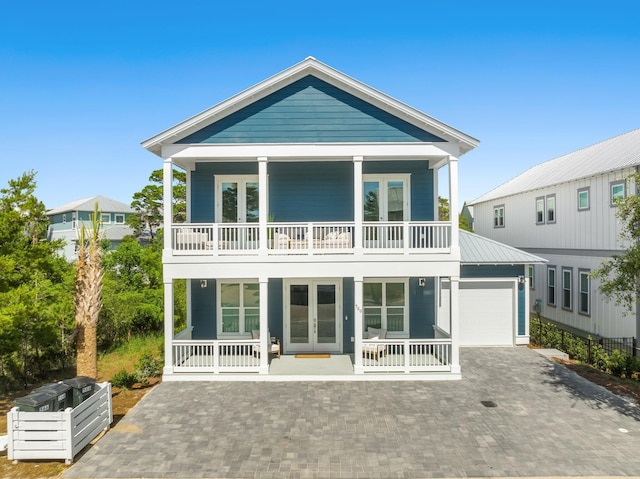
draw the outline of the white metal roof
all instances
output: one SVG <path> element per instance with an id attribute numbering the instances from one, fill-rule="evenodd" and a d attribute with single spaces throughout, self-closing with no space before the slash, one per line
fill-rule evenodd
<path id="1" fill-rule="evenodd" d="M 47 211 L 47 215 L 51 215 L 75 211 L 86 211 L 93 212 L 95 203 L 98 202 L 98 207 L 101 212 L 108 213 L 129 213 L 134 212 L 133 208 L 126 204 L 101 195 L 97 195 L 88 198 L 80 199 L 52 209 Z"/>
<path id="2" fill-rule="evenodd" d="M 472 205 L 533 190 L 613 171 L 640 165 L 640 128 L 559 157 L 537 165 L 476 199 L 468 203 Z"/>
<path id="3" fill-rule="evenodd" d="M 465 265 L 496 264 L 522 264 L 545 263 L 547 260 L 532 254 L 464 230 L 460 230 L 459 240 L 461 253 L 461 264 Z"/>

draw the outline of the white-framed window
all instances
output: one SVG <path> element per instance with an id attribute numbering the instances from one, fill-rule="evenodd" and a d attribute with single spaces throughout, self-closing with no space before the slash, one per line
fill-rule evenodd
<path id="1" fill-rule="evenodd" d="M 616 200 L 625 198 L 626 194 L 625 188 L 625 184 L 624 180 L 619 180 L 621 181 L 610 182 L 610 206 L 616 206 Z"/>
<path id="2" fill-rule="evenodd" d="M 493 210 L 494 214 L 493 218 L 494 222 L 493 224 L 494 228 L 501 228 L 505 226 L 505 206 L 503 205 L 497 205 L 496 207 L 495 205 Z"/>
<path id="3" fill-rule="evenodd" d="M 218 336 L 236 336 L 240 335 L 245 336 L 250 336 L 252 330 L 260 330 L 260 306 L 259 283 L 251 280 L 228 281 L 219 283 L 217 290 L 218 317 L 217 324 Z"/>
<path id="4" fill-rule="evenodd" d="M 363 221 L 368 222 L 378 222 L 407 221 L 411 218 L 410 213 L 410 175 L 406 174 L 363 174 Z"/>
<path id="5" fill-rule="evenodd" d="M 547 304 L 552 306 L 556 306 L 556 270 L 555 266 L 548 266 L 547 271 Z"/>
<path id="6" fill-rule="evenodd" d="M 535 289 L 535 269 L 534 265 L 528 265 L 528 269 L 529 283 L 530 289 L 533 290 Z"/>
<path id="7" fill-rule="evenodd" d="M 216 218 L 216 222 L 221 223 L 257 223 L 259 220 L 259 179 L 257 175 L 215 175 Z"/>
<path id="8" fill-rule="evenodd" d="M 546 198 L 546 220 L 547 224 L 556 222 L 556 199 L 555 195 L 547 195 Z"/>
<path id="9" fill-rule="evenodd" d="M 585 187 L 577 190 L 577 207 L 578 211 L 585 211 L 590 209 L 590 187 Z"/>
<path id="10" fill-rule="evenodd" d="M 125 215 L 123 214 L 115 214 L 115 224 L 124 224 L 125 222 Z"/>
<path id="11" fill-rule="evenodd" d="M 568 310 L 572 310 L 572 269 L 568 268 L 562 268 L 562 308 Z"/>
<path id="12" fill-rule="evenodd" d="M 76 229 L 77 227 L 77 219 L 76 214 L 74 211 L 72 214 L 72 229 Z"/>
<path id="13" fill-rule="evenodd" d="M 363 324 L 365 332 L 369 327 L 387 329 L 387 337 L 408 337 L 409 333 L 408 326 L 408 280 L 386 280 L 370 279 L 363 282 L 363 290 L 364 318 Z"/>
<path id="14" fill-rule="evenodd" d="M 107 213 L 102 213 L 101 216 L 101 224 L 110 224 L 111 222 L 111 214 Z"/>
<path id="15" fill-rule="evenodd" d="M 62 223 L 63 225 L 66 224 L 66 214 L 62 214 Z"/>
<path id="16" fill-rule="evenodd" d="M 545 198 L 543 197 L 539 197 L 537 198 L 536 199 L 536 224 L 544 224 L 545 222 Z"/>
<path id="17" fill-rule="evenodd" d="M 590 283 L 589 270 L 578 270 L 579 280 L 579 298 L 578 313 L 585 315 L 590 315 Z"/>

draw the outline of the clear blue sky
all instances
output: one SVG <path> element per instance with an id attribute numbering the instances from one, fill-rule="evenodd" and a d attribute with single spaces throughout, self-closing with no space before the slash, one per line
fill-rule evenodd
<path id="1" fill-rule="evenodd" d="M 66 1 L 4 2 L 0 19 L 0 188 L 26 170 L 37 170 L 38 197 L 50 208 L 98 193 L 127 203 L 146 183 L 151 171 L 161 167 L 161 160 L 139 146 L 141 141 L 304 59 L 309 55 L 482 141 L 480 147 L 460 159 L 460 200 L 471 200 L 535 164 L 640 127 L 640 1 L 618 1 L 395 1 L 251 2 L 114 0 L 107 2 Z"/>

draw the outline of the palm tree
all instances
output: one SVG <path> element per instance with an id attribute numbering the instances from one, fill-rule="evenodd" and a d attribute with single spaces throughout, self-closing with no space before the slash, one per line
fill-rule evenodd
<path id="1" fill-rule="evenodd" d="M 78 252 L 75 287 L 75 315 L 77 331 L 76 343 L 77 355 L 77 375 L 97 378 L 97 324 L 99 313 L 102 307 L 102 297 L 101 299 L 103 272 L 101 261 L 100 231 L 101 220 L 97 201 L 94 207 L 94 212 L 91 218 L 91 228 L 87 229 L 83 224 L 80 229 L 79 233 Z"/>

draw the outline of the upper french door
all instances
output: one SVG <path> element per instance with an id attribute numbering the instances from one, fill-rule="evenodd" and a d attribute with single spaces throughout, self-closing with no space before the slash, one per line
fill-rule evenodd
<path id="1" fill-rule="evenodd" d="M 286 282 L 284 287 L 285 299 L 285 319 L 284 336 L 286 352 L 341 352 L 342 348 L 341 309 L 342 298 L 339 280 L 292 280 Z"/>
<path id="2" fill-rule="evenodd" d="M 258 183 L 258 176 L 252 175 L 232 176 L 222 175 L 216 177 L 216 214 L 217 222 L 222 223 L 250 223 L 259 221 L 259 206 Z"/>
<path id="3" fill-rule="evenodd" d="M 364 216 L 363 220 L 366 222 L 383 222 L 408 221 L 410 217 L 409 212 L 409 179 L 408 175 L 363 175 L 363 186 Z"/>

